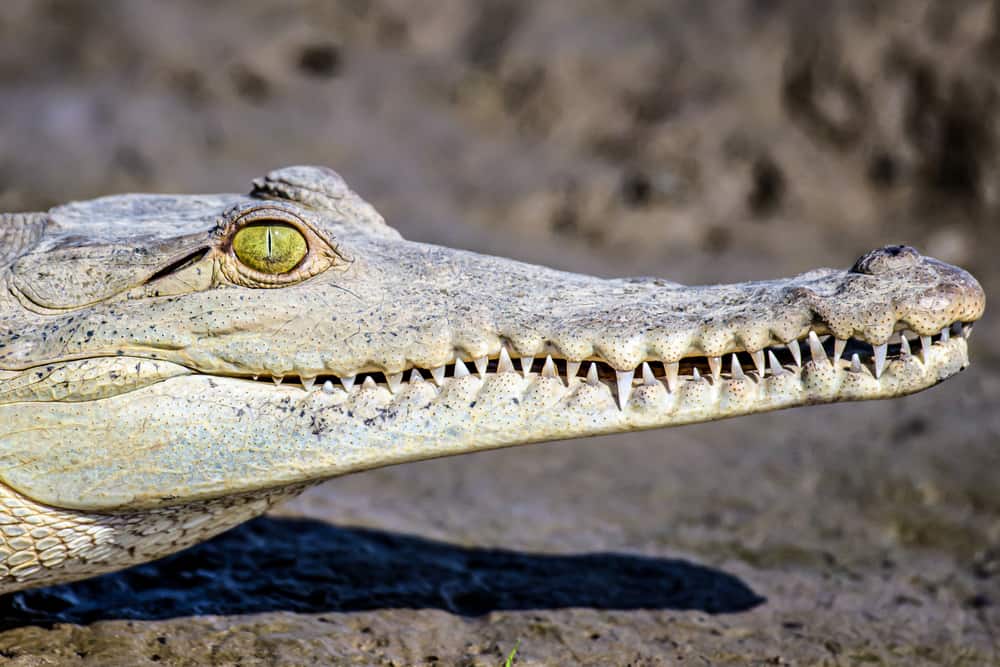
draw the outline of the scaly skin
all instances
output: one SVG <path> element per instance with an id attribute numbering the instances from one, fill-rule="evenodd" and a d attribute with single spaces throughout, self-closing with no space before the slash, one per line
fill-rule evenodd
<path id="1" fill-rule="evenodd" d="M 0 443 L 0 592 L 89 576 L 165 555 L 260 513 L 272 502 L 330 477 L 395 463 L 533 442 L 705 421 L 807 404 L 901 396 L 930 387 L 968 365 L 966 336 L 984 309 L 984 293 L 970 274 L 900 246 L 871 251 L 847 271 L 820 269 L 791 279 L 690 288 L 656 279 L 605 280 L 404 240 L 330 170 L 298 166 L 270 173 L 248 196 L 118 196 L 62 206 L 44 214 L 6 215 L 0 230 Z M 254 270 L 240 261 L 231 239 L 249 224 L 289 224 L 306 240 L 306 257 L 285 275 Z M 242 238 L 264 243 L 270 235 L 255 232 Z"/>

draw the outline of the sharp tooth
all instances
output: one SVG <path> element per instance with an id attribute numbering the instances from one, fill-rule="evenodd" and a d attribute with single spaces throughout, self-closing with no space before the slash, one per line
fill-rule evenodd
<path id="1" fill-rule="evenodd" d="M 768 358 L 771 372 L 773 376 L 777 376 L 781 375 L 785 373 L 785 371 L 779 362 L 776 356 L 772 350 L 768 350 Z"/>
<path id="2" fill-rule="evenodd" d="M 330 394 L 334 393 L 334 386 L 332 380 L 326 380 L 322 386 L 322 391 L 325 393 Z"/>
<path id="3" fill-rule="evenodd" d="M 403 379 L 403 372 L 393 374 L 389 374 L 386 376 L 387 382 L 389 388 L 392 393 L 397 393 L 401 387 Z"/>
<path id="4" fill-rule="evenodd" d="M 410 370 L 409 379 L 409 384 L 414 384 L 424 382 L 424 378 L 418 369 L 414 368 Z"/>
<path id="5" fill-rule="evenodd" d="M 950 338 L 950 327 L 944 327 L 940 333 L 940 338 L 941 342 L 947 342 Z"/>
<path id="6" fill-rule="evenodd" d="M 846 347 L 847 340 L 835 339 L 833 355 L 833 362 L 835 367 L 842 357 Z"/>
<path id="7" fill-rule="evenodd" d="M 874 346 L 875 372 L 875 378 L 880 378 L 885 366 L 887 351 L 887 344 L 882 344 Z"/>
<path id="8" fill-rule="evenodd" d="M 970 338 L 972 331 L 973 327 L 972 323 L 962 324 L 962 336 L 967 339 Z"/>
<path id="9" fill-rule="evenodd" d="M 701 375 L 699 370 L 696 366 L 695 368 L 694 366 L 692 374 L 692 379 L 696 382 L 701 380 Z"/>
<path id="10" fill-rule="evenodd" d="M 717 381 L 720 379 L 721 375 L 722 366 L 721 357 L 708 357 L 708 362 L 710 367 L 711 373 L 713 380 Z"/>
<path id="11" fill-rule="evenodd" d="M 487 356 L 481 356 L 474 361 L 477 372 L 481 379 L 485 379 L 485 376 L 487 372 L 489 360 Z"/>
<path id="12" fill-rule="evenodd" d="M 797 367 L 802 367 L 802 362 L 800 345 L 798 340 L 793 340 L 787 343 L 787 347 L 793 358 Z"/>
<path id="13" fill-rule="evenodd" d="M 653 385 L 657 384 L 654 374 L 651 368 L 647 362 L 643 362 L 641 369 L 641 375 L 643 384 L 648 385 Z"/>
<path id="14" fill-rule="evenodd" d="M 632 384 L 634 377 L 634 370 L 629 371 L 616 371 L 617 377 L 618 398 L 620 409 L 624 410 L 627 404 L 631 394 Z"/>
<path id="15" fill-rule="evenodd" d="M 557 377 L 556 367 L 552 359 L 551 355 L 547 355 L 545 362 L 544 362 L 541 374 L 544 377 L 554 378 Z"/>
<path id="16" fill-rule="evenodd" d="M 283 376 L 281 375 L 274 375 L 273 377 L 272 375 L 272 380 L 276 386 L 281 385 L 283 380 Z"/>
<path id="17" fill-rule="evenodd" d="M 675 392 L 678 384 L 679 368 L 679 362 L 664 362 L 665 375 L 666 377 L 668 387 L 671 392 Z"/>
<path id="18" fill-rule="evenodd" d="M 528 377 L 531 371 L 534 361 L 534 357 L 521 357 L 520 360 L 523 375 L 526 379 Z"/>
<path id="19" fill-rule="evenodd" d="M 315 384 L 316 377 L 300 376 L 301 383 L 305 392 L 311 392 Z"/>
<path id="20" fill-rule="evenodd" d="M 901 335 L 900 340 L 900 346 L 901 354 L 907 356 L 911 356 L 911 350 L 909 342 L 905 335 Z"/>
<path id="21" fill-rule="evenodd" d="M 254 374 L 253 376 L 252 374 L 252 378 L 255 382 L 256 381 L 258 380 L 260 376 L 258 374 Z"/>
<path id="22" fill-rule="evenodd" d="M 851 366 L 850 368 L 851 372 L 858 373 L 862 372 L 862 367 L 860 359 L 858 353 L 853 353 L 851 359 Z"/>
<path id="23" fill-rule="evenodd" d="M 498 363 L 497 372 L 500 373 L 514 372 L 514 367 L 506 347 L 502 347 L 500 353 Z"/>
<path id="24" fill-rule="evenodd" d="M 922 362 L 926 365 L 929 361 L 929 356 L 932 345 L 932 336 L 920 336 L 921 348 L 921 358 Z"/>
<path id="25" fill-rule="evenodd" d="M 764 378 L 766 371 L 765 353 L 763 349 L 751 352 L 751 356 L 753 360 L 758 376 L 762 379 Z"/>
<path id="26" fill-rule="evenodd" d="M 735 353 L 731 354 L 731 368 L 732 376 L 734 380 L 742 380 L 746 377 Z"/>
<path id="27" fill-rule="evenodd" d="M 367 375 L 365 379 L 362 384 L 362 388 L 367 389 L 373 389 L 377 386 L 376 383 L 371 375 Z"/>
<path id="28" fill-rule="evenodd" d="M 810 331 L 808 337 L 808 342 L 812 359 L 814 363 L 820 363 L 822 362 L 829 363 L 829 360 L 821 343 L 817 335 L 814 331 Z"/>
<path id="29" fill-rule="evenodd" d="M 566 383 L 568 387 L 572 379 L 574 379 L 578 374 L 581 364 L 581 362 L 566 361 Z"/>
<path id="30" fill-rule="evenodd" d="M 445 369 L 444 365 L 430 370 L 434 382 L 439 386 L 443 385 L 445 378 Z"/>
<path id="31" fill-rule="evenodd" d="M 355 382 L 356 378 L 355 374 L 350 376 L 345 376 L 340 378 L 341 383 L 346 391 L 349 393 L 353 389 Z"/>
<path id="32" fill-rule="evenodd" d="M 591 362 L 588 369 L 587 373 L 586 378 L 587 383 L 591 385 L 597 385 L 599 382 L 599 377 L 597 365 L 595 362 Z"/>
<path id="33" fill-rule="evenodd" d="M 460 359 L 456 359 L 454 367 L 454 377 L 459 378 L 468 376 L 470 373 L 467 367 L 464 362 Z"/>

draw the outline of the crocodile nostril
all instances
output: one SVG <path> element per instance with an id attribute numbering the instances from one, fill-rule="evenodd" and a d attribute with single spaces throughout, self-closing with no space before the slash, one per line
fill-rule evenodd
<path id="1" fill-rule="evenodd" d="M 851 269 L 852 273 L 875 275 L 901 269 L 915 265 L 920 262 L 920 254 L 913 247 L 902 245 L 891 245 L 871 251 L 860 257 Z"/>

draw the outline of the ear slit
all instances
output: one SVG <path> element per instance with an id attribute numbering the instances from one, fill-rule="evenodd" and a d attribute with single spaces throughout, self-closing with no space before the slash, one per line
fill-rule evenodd
<path id="1" fill-rule="evenodd" d="M 193 252 L 188 254 L 158 270 L 145 280 L 143 284 L 149 284 L 200 261 L 207 255 L 210 249 L 206 248 L 201 248 Z"/>

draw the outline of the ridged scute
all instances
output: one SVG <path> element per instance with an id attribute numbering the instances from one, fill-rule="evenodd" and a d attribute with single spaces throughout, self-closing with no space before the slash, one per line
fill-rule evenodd
<path id="1" fill-rule="evenodd" d="M 375 208 L 355 193 L 337 172 L 327 167 L 317 166 L 292 166 L 269 172 L 266 176 L 253 181 L 251 196 L 268 199 L 283 199 L 313 208 L 331 211 L 345 223 L 356 223 L 371 227 L 376 234 L 398 237 L 397 233 L 388 226 Z"/>
<path id="2" fill-rule="evenodd" d="M 33 247 L 43 235 L 47 221 L 47 215 L 40 213 L 15 213 L 11 214 L 0 214 L 0 269 L 4 268 L 29 249 Z"/>

